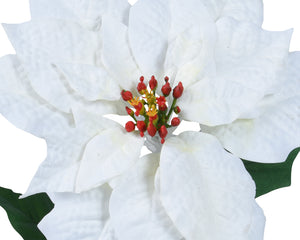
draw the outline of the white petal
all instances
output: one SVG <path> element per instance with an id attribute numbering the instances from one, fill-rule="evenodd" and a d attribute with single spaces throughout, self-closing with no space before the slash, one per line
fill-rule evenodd
<path id="1" fill-rule="evenodd" d="M 48 136 L 47 143 L 47 157 L 43 163 L 40 166 L 37 172 L 33 178 L 27 191 L 24 196 L 35 194 L 35 193 L 48 191 L 49 192 L 74 192 L 77 173 L 80 165 L 81 156 L 85 146 L 91 137 L 86 136 L 78 131 L 66 127 L 61 129 L 57 130 L 59 132 L 54 133 L 53 136 Z"/>
<path id="2" fill-rule="evenodd" d="M 100 66 L 98 67 L 90 65 L 84 64 L 58 64 L 58 67 L 61 68 L 67 78 L 67 80 L 71 87 L 75 90 L 82 96 L 89 101 L 93 101 L 101 99 L 106 100 L 116 100 L 120 99 L 120 94 L 121 90 L 118 85 L 118 84 L 108 73 L 104 68 Z"/>
<path id="3" fill-rule="evenodd" d="M 141 0 L 132 6 L 129 17 L 129 40 L 134 57 L 143 73 L 148 77 L 152 75 L 159 76 L 162 74 L 162 66 L 164 61 L 167 45 L 169 25 L 169 3 L 165 0 L 159 0 L 155 1 L 149 0 Z"/>
<path id="4" fill-rule="evenodd" d="M 127 0 L 109 0 L 108 2 L 108 6 L 107 13 L 112 16 L 117 20 L 120 22 L 121 22 L 127 26 L 128 26 L 129 17 L 129 13 L 130 9 L 131 6 Z"/>
<path id="5" fill-rule="evenodd" d="M 291 31 L 279 32 L 271 32 L 265 31 L 250 23 L 239 23 L 231 19 L 223 19 L 217 22 L 218 30 L 218 41 L 216 46 L 215 57 L 217 71 L 215 75 L 206 76 L 203 80 L 189 86 L 185 89 L 184 96 L 180 99 L 184 116 L 191 121 L 197 121 L 203 124 L 211 126 L 224 124 L 232 122 L 246 112 L 253 108 L 265 95 L 270 93 L 274 85 L 278 84 L 278 80 L 277 76 L 282 69 L 288 55 L 288 48 L 291 35 Z"/>
<path id="6" fill-rule="evenodd" d="M 97 30 L 99 29 L 101 23 L 101 19 L 102 15 L 106 13 L 110 13 L 115 18 L 127 24 L 128 23 L 129 7 L 130 6 L 126 0 L 87 0 L 83 1 L 79 0 L 54 0 L 50 1 L 46 0 L 30 0 L 30 4 L 32 19 L 61 19 L 78 22 L 82 25 L 90 29 Z"/>
<path id="7" fill-rule="evenodd" d="M 181 1 L 177 0 L 171 2 L 171 29 L 169 33 L 169 44 L 165 62 L 165 70 L 168 75 L 172 72 L 172 68 L 177 71 L 175 84 L 182 81 L 186 87 L 193 82 L 201 79 L 202 75 L 207 74 L 206 72 L 213 70 L 212 66 L 216 35 L 216 29 L 215 24 L 212 19 L 208 14 L 206 9 L 200 1 L 195 0 Z M 174 76 L 170 75 L 172 81 Z"/>
<path id="8" fill-rule="evenodd" d="M 97 240 L 117 240 L 114 230 L 112 227 L 112 224 L 110 219 L 109 219 L 106 224 L 101 234 L 99 239 Z"/>
<path id="9" fill-rule="evenodd" d="M 159 161 L 159 154 L 150 154 L 140 159 L 133 168 L 129 170 L 123 178 L 121 184 L 115 187 L 112 193 L 110 203 L 110 213 L 111 219 L 117 238 L 121 240 L 124 239 L 165 240 L 178 240 L 182 238 L 165 212 L 159 200 L 159 194 L 154 186 L 154 180 Z"/>
<path id="10" fill-rule="evenodd" d="M 88 0 L 84 1 L 76 0 L 54 0 L 50 1 L 44 0 L 30 0 L 30 4 L 32 19 L 45 19 L 50 18 L 59 19 L 65 19 L 80 22 L 80 23 L 92 26 L 99 21 L 100 16 L 107 10 L 108 0 Z"/>
<path id="11" fill-rule="evenodd" d="M 104 183 L 121 174 L 127 170 L 138 160 L 144 139 L 133 133 L 125 133 L 125 130 L 120 128 L 108 129 L 100 133 L 91 140 L 86 146 L 78 173 L 76 187 L 76 191 L 79 192 L 96 187 Z"/>
<path id="12" fill-rule="evenodd" d="M 137 83 L 140 76 L 142 75 L 139 70 L 134 60 L 129 48 L 128 39 L 128 33 L 127 35 L 128 28 L 123 24 L 115 20 L 110 16 L 103 16 L 102 29 L 101 27 L 103 45 L 102 46 L 102 59 L 103 63 L 108 70 L 123 89 L 131 89 Z"/>
<path id="13" fill-rule="evenodd" d="M 45 20 L 41 20 L 37 21 L 32 21 L 21 24 L 5 24 L 3 25 L 18 55 L 22 56 L 22 58 L 32 57 L 35 63 L 37 60 L 35 55 L 46 55 L 43 57 L 56 61 L 68 61 L 84 63 L 96 64 L 97 51 L 100 45 L 99 41 L 99 37 L 97 33 L 88 30 L 75 23 L 56 20 L 49 21 Z"/>
<path id="14" fill-rule="evenodd" d="M 254 209 L 254 213 L 253 215 L 251 227 L 250 227 L 248 239 L 251 240 L 263 240 L 265 225 L 266 219 L 262 210 L 257 204 L 255 204 Z"/>
<path id="15" fill-rule="evenodd" d="M 222 81 L 229 82 L 235 82 L 240 83 L 251 90 L 252 89 L 264 91 L 274 84 L 276 83 L 278 73 L 282 68 L 283 63 L 288 55 L 290 42 L 292 31 L 272 32 L 263 30 L 253 24 L 247 23 L 241 23 L 229 18 L 224 18 L 217 21 L 218 39 L 215 52 L 216 63 L 218 70 L 218 74 L 222 77 Z"/>
<path id="16" fill-rule="evenodd" d="M 236 0 L 203 0 L 202 2 L 206 6 L 212 17 L 216 20 L 222 17 L 231 17 L 239 21 L 243 21 L 252 22 L 260 26 L 263 21 L 263 0 L 242 0 L 244 1 Z"/>
<path id="17" fill-rule="evenodd" d="M 300 133 L 299 129 L 300 123 L 300 109 L 299 107 L 300 97 L 285 100 L 284 101 L 273 106 L 269 106 L 266 111 L 262 115 L 255 119 L 251 119 L 237 120 L 231 124 L 219 126 L 212 128 L 204 129 L 204 131 L 208 132 L 218 137 L 226 149 L 241 158 L 256 162 L 275 163 L 285 161 L 288 155 L 294 148 L 299 147 L 300 139 Z"/>
<path id="18" fill-rule="evenodd" d="M 299 71 L 300 65 L 300 52 L 290 55 L 285 71 L 279 75 L 282 84 L 277 85 L 276 93 L 266 96 L 257 107 L 255 119 L 240 119 L 228 125 L 224 125 L 211 128 L 203 126 L 203 130 L 217 136 L 227 150 L 240 157 L 251 161 L 272 163 L 285 161 L 288 155 L 294 148 L 299 147 L 300 141 L 300 133 L 299 129 L 300 123 L 300 75 Z"/>
<path id="19" fill-rule="evenodd" d="M 194 132 L 186 132 L 178 136 L 169 138 L 164 145 L 161 153 L 160 170 L 161 201 L 168 214 L 176 226 L 186 239 L 211 239 L 209 240 L 221 239 L 248 240 L 249 229 L 253 218 L 257 213 L 254 208 L 255 184 L 246 170 L 241 160 L 225 151 L 215 137 L 205 134 Z"/>
<path id="20" fill-rule="evenodd" d="M 36 94 L 31 87 L 25 70 L 15 55 L 8 55 L 0 59 L 0 82 L 1 80 L 0 89 L 0 112 L 11 122 L 18 127 L 39 137 L 44 138 L 51 133 L 56 132 L 58 129 L 63 128 L 68 124 L 68 116 L 64 115 L 53 109 Z"/>
<path id="21" fill-rule="evenodd" d="M 115 127 L 115 123 L 109 120 L 104 118 L 99 114 L 89 112 L 85 109 L 79 109 L 73 108 L 74 119 L 75 121 L 75 126 L 62 126 L 54 128 L 56 131 L 49 132 L 46 137 L 47 147 L 47 159 L 42 163 L 34 177 L 25 195 L 26 196 L 40 192 L 74 192 L 78 171 L 83 158 L 83 153 L 87 145 L 95 135 L 102 133 L 106 129 Z M 97 148 L 101 150 L 101 145 Z"/>
<path id="22" fill-rule="evenodd" d="M 4 25 L 7 33 L 15 48 L 19 58 L 21 59 L 28 73 L 33 88 L 41 97 L 60 110 L 69 113 L 72 102 L 72 98 L 64 84 L 64 77 L 55 65 L 56 62 L 71 61 L 95 64 L 97 61 L 98 38 L 96 34 L 82 28 L 78 25 L 74 23 L 66 23 L 58 21 L 39 21 L 37 22 L 32 22 L 16 25 Z"/>
<path id="23" fill-rule="evenodd" d="M 73 240 L 77 239 L 84 240 L 97 240 L 105 226 L 105 224 L 109 217 L 108 207 L 111 190 L 107 185 L 81 194 L 67 193 L 53 193 L 51 199 L 55 205 L 54 209 L 44 218 L 38 226 L 39 228 L 48 240 L 56 240 L 60 239 L 67 240 Z"/>

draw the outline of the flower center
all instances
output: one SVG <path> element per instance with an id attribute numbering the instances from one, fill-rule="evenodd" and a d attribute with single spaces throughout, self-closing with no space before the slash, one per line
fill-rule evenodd
<path id="1" fill-rule="evenodd" d="M 165 84 L 162 86 L 161 91 L 162 95 L 158 95 L 156 92 L 157 88 L 157 81 L 153 75 L 149 81 L 148 88 L 144 82 L 144 77 L 140 76 L 140 81 L 137 86 L 137 90 L 141 96 L 137 97 L 133 97 L 132 92 L 124 90 L 121 93 L 123 100 L 129 103 L 129 106 L 126 106 L 126 110 L 129 116 L 133 117 L 133 121 L 128 121 L 125 126 L 125 128 L 129 133 L 137 129 L 140 133 L 141 138 L 142 136 L 143 138 L 146 131 L 152 138 L 158 133 L 161 139 L 161 143 L 163 144 L 168 133 L 167 129 L 171 127 L 175 127 L 180 124 L 180 120 L 178 116 L 173 117 L 171 121 L 170 119 L 173 113 L 179 114 L 181 110 L 176 104 L 178 98 L 180 98 L 184 89 L 181 81 L 173 90 L 172 98 L 173 97 L 171 106 L 169 107 L 166 99 L 170 94 L 172 90 L 169 82 L 169 78 L 165 76 Z"/>

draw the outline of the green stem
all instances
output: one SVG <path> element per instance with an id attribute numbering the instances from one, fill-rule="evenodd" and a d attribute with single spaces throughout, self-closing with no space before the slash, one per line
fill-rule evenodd
<path id="1" fill-rule="evenodd" d="M 135 116 L 133 115 L 131 116 L 135 121 L 137 124 L 137 120 Z"/>
<path id="2" fill-rule="evenodd" d="M 167 123 L 173 111 L 176 104 L 177 100 L 178 99 L 174 98 L 171 106 L 167 116 L 166 119 L 166 123 Z"/>

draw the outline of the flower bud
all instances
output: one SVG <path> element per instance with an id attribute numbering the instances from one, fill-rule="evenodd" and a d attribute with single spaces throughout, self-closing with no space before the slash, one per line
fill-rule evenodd
<path id="1" fill-rule="evenodd" d="M 166 111 L 167 109 L 167 105 L 165 104 L 163 105 L 159 105 L 159 110 L 162 111 Z"/>
<path id="2" fill-rule="evenodd" d="M 155 135 L 157 131 L 156 127 L 154 126 L 153 122 L 149 122 L 147 129 L 148 134 L 152 137 L 155 136 Z"/>
<path id="3" fill-rule="evenodd" d="M 169 81 L 168 83 L 169 78 L 167 77 L 165 77 L 165 79 L 166 83 L 162 86 L 161 90 L 164 96 L 167 97 L 170 93 L 172 89 L 170 86 Z"/>
<path id="4" fill-rule="evenodd" d="M 154 76 L 152 76 L 150 82 L 149 80 L 149 85 L 151 89 L 151 90 L 155 90 L 157 86 L 158 82 L 157 84 L 157 81 Z"/>
<path id="5" fill-rule="evenodd" d="M 140 78 L 140 81 L 137 87 L 138 92 L 142 94 L 144 90 L 148 89 L 147 88 L 143 81 L 144 81 L 144 77 L 142 75 Z"/>
<path id="6" fill-rule="evenodd" d="M 129 101 L 133 99 L 133 96 L 131 92 L 129 91 L 122 90 L 121 95 L 124 101 Z"/>
<path id="7" fill-rule="evenodd" d="M 173 90 L 173 97 L 177 99 L 181 97 L 184 89 L 182 83 L 183 82 L 179 82 L 179 83 Z"/>
<path id="8" fill-rule="evenodd" d="M 131 132 L 134 131 L 135 127 L 135 126 L 134 122 L 130 121 L 129 121 L 125 124 L 125 128 L 127 132 Z"/>
<path id="9" fill-rule="evenodd" d="M 177 106 L 174 108 L 174 112 L 177 114 L 179 114 L 181 112 L 181 108 L 180 110 L 179 106 Z"/>
<path id="10" fill-rule="evenodd" d="M 140 132 L 145 132 L 147 129 L 146 125 L 144 121 L 137 121 L 137 127 Z"/>
<path id="11" fill-rule="evenodd" d="M 126 106 L 126 110 L 128 114 L 128 115 L 133 116 L 134 114 L 133 110 Z"/>
<path id="12" fill-rule="evenodd" d="M 137 102 L 139 103 L 133 107 L 136 109 L 135 115 L 138 116 L 141 114 L 143 114 L 144 110 L 144 107 L 142 103 L 141 102 Z"/>
<path id="13" fill-rule="evenodd" d="M 180 119 L 178 117 L 174 117 L 171 122 L 171 125 L 174 126 L 174 127 L 179 125 L 180 123 Z"/>
<path id="14" fill-rule="evenodd" d="M 161 143 L 163 144 L 165 141 L 165 137 L 166 137 L 168 133 L 167 129 L 165 125 L 162 125 L 159 130 L 159 135 L 161 138 Z"/>

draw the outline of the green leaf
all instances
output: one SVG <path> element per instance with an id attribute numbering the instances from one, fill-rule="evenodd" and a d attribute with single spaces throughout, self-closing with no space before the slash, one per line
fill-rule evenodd
<path id="1" fill-rule="evenodd" d="M 45 236 L 41 233 L 37 226 L 37 224 L 41 221 L 43 217 L 47 214 L 53 209 L 54 205 L 51 201 L 46 193 L 41 193 L 34 195 L 28 197 L 23 199 L 18 199 L 21 194 L 15 193 L 9 189 L 4 188 L 0 187 L 0 206 L 2 206 L 7 213 L 9 219 L 12 225 L 17 232 L 22 236 L 24 240 L 46 240 Z"/>
<path id="2" fill-rule="evenodd" d="M 290 153 L 285 161 L 281 163 L 260 163 L 248 161 L 242 159 L 245 166 L 248 172 L 249 172 L 256 184 L 256 197 L 258 197 L 274 190 L 284 187 L 291 186 L 291 176 L 292 166 L 294 161 L 297 156 L 298 152 L 300 151 L 300 147 L 295 149 Z"/>

